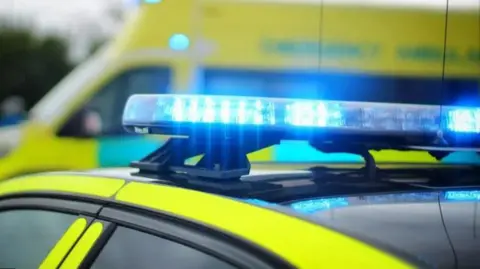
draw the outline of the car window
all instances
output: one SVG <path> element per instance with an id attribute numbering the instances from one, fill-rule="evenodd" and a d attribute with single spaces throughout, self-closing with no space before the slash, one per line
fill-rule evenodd
<path id="1" fill-rule="evenodd" d="M 171 269 L 189 269 L 193 268 L 200 269 L 229 269 L 236 268 L 231 265 L 214 257 L 184 245 L 149 234 L 123 227 L 118 227 L 93 264 L 91 268 L 96 269 L 108 269 L 112 268 L 119 269 L 152 269 L 156 268 Z"/>
<path id="2" fill-rule="evenodd" d="M 150 67 L 137 69 L 124 73 L 109 83 L 95 95 L 84 107 L 88 110 L 93 110 L 99 114 L 102 124 L 102 135 L 108 135 L 125 134 L 121 122 L 124 107 L 127 100 L 132 94 L 145 94 L 164 93 L 168 91 L 171 78 L 169 69 L 164 67 Z"/>
<path id="3" fill-rule="evenodd" d="M 77 219 L 77 216 L 54 212 L 35 210 L 12 210 L 0 212 L 0 268 L 12 268 L 33 269 L 38 268 L 44 259 L 73 222 Z"/>

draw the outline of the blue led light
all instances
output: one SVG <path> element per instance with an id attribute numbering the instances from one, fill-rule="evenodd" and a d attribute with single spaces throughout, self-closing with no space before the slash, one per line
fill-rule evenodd
<path id="1" fill-rule="evenodd" d="M 141 122 L 145 123 L 150 122 L 205 123 L 214 123 L 233 124 L 240 125 L 244 124 L 255 125 L 275 125 L 274 103 L 256 98 L 242 98 L 203 96 L 177 96 L 167 95 L 160 97 L 153 95 L 138 95 L 133 97 L 128 103 L 124 113 L 124 121 L 132 122 Z M 153 103 L 155 108 L 151 109 Z"/>
<path id="2" fill-rule="evenodd" d="M 446 127 L 450 130 L 454 132 L 463 133 L 480 133 L 480 109 L 476 108 L 446 108 L 444 114 L 444 119 L 446 123 Z"/>
<path id="3" fill-rule="evenodd" d="M 324 102 L 306 101 L 294 101 L 290 103 L 287 103 L 285 107 L 286 112 L 285 115 L 285 123 L 290 124 L 295 126 L 320 127 L 331 127 L 335 126 L 336 127 L 341 126 L 345 124 L 342 114 L 341 108 L 333 104 L 329 104 Z"/>
<path id="4" fill-rule="evenodd" d="M 446 191 L 445 194 L 445 200 L 454 201 L 480 201 L 480 191 L 476 190 L 472 191 Z"/>
<path id="5" fill-rule="evenodd" d="M 309 214 L 325 210 L 341 207 L 350 205 L 346 198 L 340 197 L 338 198 L 332 198 L 316 199 L 301 201 L 290 204 L 291 208 L 298 212 L 303 213 Z"/>
<path id="6" fill-rule="evenodd" d="M 189 39 L 186 35 L 182 34 L 175 34 L 171 36 L 169 40 L 169 45 L 172 50 L 181 51 L 188 49 L 190 44 L 190 40 Z"/>
<path id="7" fill-rule="evenodd" d="M 332 128 L 353 131 L 384 132 L 408 132 L 435 133 L 441 130 L 455 132 L 480 133 L 480 109 L 474 108 L 444 107 L 436 106 L 393 104 L 350 102 L 304 100 L 292 99 L 282 99 L 254 97 L 190 95 L 135 95 L 130 98 L 125 108 L 123 121 L 126 125 L 143 127 L 158 124 L 176 123 L 242 125 L 270 126 L 277 128 Z"/>
<path id="8" fill-rule="evenodd" d="M 243 125 L 268 125 L 280 127 L 287 126 L 340 128 L 345 129 L 380 131 L 384 130 L 401 131 L 434 131 L 439 129 L 439 109 L 435 107 L 423 106 L 402 106 L 390 104 L 378 104 L 343 102 L 329 102 L 288 99 L 281 99 L 246 97 L 187 95 L 134 95 L 129 100 L 125 109 L 124 122 L 134 123 L 162 122 L 217 123 Z"/>

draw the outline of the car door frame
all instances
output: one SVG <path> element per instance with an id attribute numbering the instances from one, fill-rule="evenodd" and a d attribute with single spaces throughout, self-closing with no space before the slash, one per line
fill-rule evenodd
<path id="1" fill-rule="evenodd" d="M 103 206 L 98 204 L 74 200 L 67 197 L 63 198 L 55 197 L 49 197 L 49 195 L 45 195 L 27 194 L 23 193 L 21 194 L 11 195 L 0 197 L 0 213 L 15 210 L 33 210 L 63 213 L 61 214 L 76 215 L 77 217 L 63 234 L 44 258 L 41 265 L 46 261 L 52 258 L 53 255 L 59 255 L 56 251 L 56 247 L 60 242 L 67 243 L 71 246 L 60 259 L 56 258 L 52 260 L 58 260 L 57 268 L 74 248 L 77 242 L 82 236 L 94 220 L 95 217 Z M 86 223 L 81 232 L 72 237 L 68 232 L 76 223 L 77 221 L 85 218 Z"/>
<path id="2" fill-rule="evenodd" d="M 79 268 L 89 268 L 94 262 L 111 237 L 117 226 L 121 226 L 141 232 L 164 238 L 178 244 L 181 244 L 228 263 L 237 268 L 261 269 L 294 268 L 291 264 L 272 253 L 242 239 L 206 226 L 194 221 L 187 220 L 165 212 L 152 211 L 147 209 L 140 209 L 118 204 L 103 207 L 99 214 L 97 220 L 108 224 L 107 228 L 101 234 L 84 259 Z"/>

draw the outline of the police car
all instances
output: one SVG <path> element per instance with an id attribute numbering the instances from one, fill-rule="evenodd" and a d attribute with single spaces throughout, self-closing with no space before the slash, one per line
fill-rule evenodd
<path id="1" fill-rule="evenodd" d="M 447 152 L 463 150 L 475 153 L 478 142 L 480 110 L 471 108 L 380 104 L 244 97 L 186 95 L 134 95 L 127 101 L 123 118 L 124 128 L 136 134 L 167 134 L 172 136 L 163 146 L 140 161 L 132 163 L 132 168 L 81 172 L 57 172 L 28 175 L 0 182 L 0 268 L 93 268 L 97 269 L 204 268 L 312 268 L 480 268 L 480 218 L 478 204 L 480 199 L 479 168 L 473 165 L 411 165 L 379 167 L 368 151 L 379 149 L 424 150 L 441 159 Z M 344 152 L 361 155 L 366 160 L 363 167 L 333 167 L 314 165 L 308 170 L 290 171 L 253 171 L 247 157 L 248 153 L 277 143 L 284 139 L 305 139 L 316 149 L 323 152 Z"/>

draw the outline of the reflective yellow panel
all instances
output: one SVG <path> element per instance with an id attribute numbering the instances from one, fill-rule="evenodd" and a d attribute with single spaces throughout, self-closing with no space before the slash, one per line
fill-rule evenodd
<path id="1" fill-rule="evenodd" d="M 60 264 L 63 259 L 68 253 L 87 226 L 87 219 L 82 218 L 75 221 L 66 232 L 62 238 L 58 242 L 41 264 L 39 268 L 44 269 L 57 268 Z"/>
<path id="2" fill-rule="evenodd" d="M 74 175 L 51 174 L 49 175 L 45 174 L 43 175 L 28 176 L 7 180 L 1 183 L 0 184 L 0 195 L 12 194 L 14 193 L 25 192 L 44 191 L 73 193 L 104 197 L 110 197 L 125 184 L 125 180 L 117 179 L 95 177 Z"/>
<path id="3" fill-rule="evenodd" d="M 79 268 L 79 267 L 86 256 L 97 240 L 100 236 L 103 230 L 103 224 L 99 222 L 95 222 L 97 223 L 92 224 L 81 238 L 78 243 L 72 251 L 65 260 L 65 261 L 60 268 L 63 269 L 68 269 Z"/>

